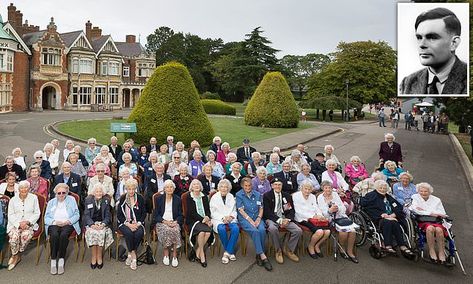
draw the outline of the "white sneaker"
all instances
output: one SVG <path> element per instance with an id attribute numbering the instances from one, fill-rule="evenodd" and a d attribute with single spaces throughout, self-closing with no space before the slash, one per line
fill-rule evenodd
<path id="1" fill-rule="evenodd" d="M 163 259 L 163 261 L 162 261 L 164 265 L 169 266 L 170 263 L 169 256 L 164 256 Z"/>
<path id="2" fill-rule="evenodd" d="M 125 262 L 126 265 L 129 266 L 131 265 L 132 259 L 131 254 L 128 254 L 128 256 Z"/>
<path id="3" fill-rule="evenodd" d="M 137 260 L 135 259 L 134 258 L 131 262 L 130 267 L 132 270 L 136 270 L 137 268 Z"/>
<path id="4" fill-rule="evenodd" d="M 173 257 L 172 260 L 172 267 L 177 267 L 178 265 L 178 259 L 175 257 Z"/>
<path id="5" fill-rule="evenodd" d="M 229 258 L 231 261 L 236 261 L 236 257 L 235 254 L 231 254 L 230 253 Z"/>
<path id="6" fill-rule="evenodd" d="M 229 254 L 226 252 L 225 251 L 221 260 L 223 264 L 228 264 L 229 262 Z"/>

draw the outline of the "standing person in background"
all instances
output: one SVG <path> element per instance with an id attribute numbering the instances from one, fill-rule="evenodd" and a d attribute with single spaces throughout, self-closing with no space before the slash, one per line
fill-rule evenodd
<path id="1" fill-rule="evenodd" d="M 394 112 L 393 119 L 393 124 L 394 126 L 392 127 L 397 129 L 398 127 L 400 116 L 399 112 L 397 110 Z"/>
<path id="2" fill-rule="evenodd" d="M 385 118 L 386 116 L 384 112 L 384 108 L 381 108 L 378 113 L 379 125 L 379 127 L 386 127 L 385 122 Z"/>

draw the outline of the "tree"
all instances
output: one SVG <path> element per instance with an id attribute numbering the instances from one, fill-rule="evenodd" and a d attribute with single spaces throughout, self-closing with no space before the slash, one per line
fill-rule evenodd
<path id="1" fill-rule="evenodd" d="M 170 37 L 174 35 L 174 31 L 171 28 L 164 26 L 157 28 L 153 34 L 148 35 L 147 40 L 146 48 L 148 52 L 153 53 L 155 53 L 164 43 L 168 41 Z"/>
<path id="2" fill-rule="evenodd" d="M 137 104 L 133 109 L 128 119 L 128 122 L 136 122 L 138 133 L 131 135 L 137 143 L 147 143 L 150 137 L 155 137 L 160 141 L 166 141 L 166 137 L 170 135 L 174 136 L 177 141 L 181 141 L 188 146 L 193 139 L 200 142 L 201 145 L 210 145 L 214 136 L 214 131 L 206 114 L 200 102 L 200 99 L 191 77 L 186 67 L 179 63 L 172 62 L 158 67 L 149 79 Z"/>
<path id="3" fill-rule="evenodd" d="M 297 105 L 286 81 L 283 75 L 279 72 L 268 72 L 264 77 L 251 98 L 245 111 L 244 117 L 246 125 L 285 128 L 293 128 L 297 127 L 299 118 Z"/>
<path id="4" fill-rule="evenodd" d="M 308 91 L 307 98 L 314 97 L 321 97 L 330 95 L 343 96 L 346 94 L 346 82 L 348 79 L 349 85 L 349 97 L 359 102 L 366 103 L 385 101 L 392 97 L 396 97 L 396 52 L 385 42 L 360 41 L 349 43 L 341 42 L 337 47 L 336 52 L 331 55 L 334 58 L 332 62 L 326 65 L 320 73 L 313 74 L 308 81 Z"/>
<path id="5" fill-rule="evenodd" d="M 283 57 L 280 61 L 280 65 L 282 66 L 282 71 L 285 75 L 287 79 L 289 84 L 293 90 L 297 90 L 300 96 L 302 96 L 304 90 L 307 86 L 307 82 L 309 77 L 316 73 L 320 72 L 330 61 L 329 56 L 321 54 L 310 53 L 304 56 L 292 55 L 287 55 Z"/>

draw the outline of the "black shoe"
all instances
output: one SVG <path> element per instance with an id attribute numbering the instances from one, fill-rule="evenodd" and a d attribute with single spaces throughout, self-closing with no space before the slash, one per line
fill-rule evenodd
<path id="1" fill-rule="evenodd" d="M 359 261 L 356 256 L 353 256 L 353 257 L 349 255 L 347 255 L 348 257 L 353 263 L 358 264 L 359 262 Z"/>
<path id="2" fill-rule="evenodd" d="M 273 269 L 271 264 L 267 258 L 263 260 L 262 261 L 263 265 L 266 270 L 268 271 L 272 271 L 272 269 Z"/>
<path id="3" fill-rule="evenodd" d="M 201 266 L 205 268 L 207 267 L 207 262 L 205 261 L 203 262 L 201 262 Z"/>
<path id="4" fill-rule="evenodd" d="M 324 257 L 322 253 L 323 252 L 319 252 L 315 251 L 315 253 L 319 258 L 323 258 Z"/>
<path id="5" fill-rule="evenodd" d="M 315 254 L 311 254 L 308 248 L 306 248 L 308 254 L 311 258 L 316 259 L 318 258 L 317 254 L 313 253 Z"/>
<path id="6" fill-rule="evenodd" d="M 103 263 L 103 262 L 100 264 L 97 263 L 97 267 L 98 269 L 102 269 L 104 264 Z"/>
<path id="7" fill-rule="evenodd" d="M 256 262 L 258 266 L 263 266 L 263 261 L 262 261 L 260 256 L 258 255 L 256 255 Z"/>
<path id="8" fill-rule="evenodd" d="M 91 263 L 90 265 L 91 269 L 96 269 L 97 267 L 97 263 L 93 264 Z"/>

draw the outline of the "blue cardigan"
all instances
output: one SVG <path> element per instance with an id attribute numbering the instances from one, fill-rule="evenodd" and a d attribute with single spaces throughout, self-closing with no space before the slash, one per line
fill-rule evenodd
<path id="1" fill-rule="evenodd" d="M 156 206 L 156 207 L 153 213 L 153 227 L 156 223 L 160 223 L 163 222 L 163 217 L 165 210 L 165 204 L 166 196 L 167 195 L 163 194 L 158 196 L 155 202 Z M 173 193 L 172 208 L 172 210 L 173 220 L 177 221 L 180 226 L 184 225 L 183 224 L 183 217 L 181 199 Z"/>
<path id="2" fill-rule="evenodd" d="M 69 218 L 69 220 L 78 235 L 80 235 L 81 231 L 79 221 L 80 215 L 75 198 L 69 195 L 65 199 L 66 204 L 66 208 Z M 46 236 L 48 233 L 48 227 L 53 224 L 54 220 L 54 215 L 56 207 L 58 202 L 57 198 L 52 198 L 48 203 L 46 208 L 45 219 L 44 218 Z"/>

